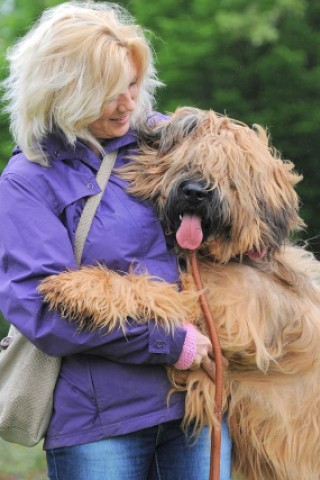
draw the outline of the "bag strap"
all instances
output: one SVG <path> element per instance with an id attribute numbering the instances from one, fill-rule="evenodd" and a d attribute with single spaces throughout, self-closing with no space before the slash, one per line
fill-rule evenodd
<path id="1" fill-rule="evenodd" d="M 118 150 L 106 154 L 103 158 L 99 169 L 96 176 L 96 179 L 101 191 L 95 195 L 89 197 L 86 202 L 79 221 L 75 234 L 75 238 L 74 253 L 76 262 L 79 267 L 81 264 L 81 259 L 84 246 L 87 237 L 92 224 L 95 213 L 99 204 L 109 178 L 117 156 Z"/>

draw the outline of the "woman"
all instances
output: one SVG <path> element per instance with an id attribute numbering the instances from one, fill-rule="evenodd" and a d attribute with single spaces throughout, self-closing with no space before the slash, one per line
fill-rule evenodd
<path id="1" fill-rule="evenodd" d="M 38 283 L 48 275 L 76 268 L 73 251 L 74 233 L 86 199 L 99 191 L 95 176 L 104 153 L 118 149 L 116 168 L 128 161 L 127 154 L 137 147 L 137 133 L 146 121 L 157 122 L 162 115 L 152 113 L 155 88 L 159 85 L 153 65 L 151 49 L 142 31 L 122 8 L 113 4 L 67 2 L 45 12 L 37 24 L 9 51 L 10 75 L 4 83 L 13 136 L 18 144 L 0 180 L 0 246 L 1 258 L 0 307 L 5 317 L 39 348 L 51 355 L 63 357 L 61 372 L 55 389 L 53 413 L 45 439 L 49 476 L 53 480 L 185 479 L 206 480 L 209 472 L 209 434 L 204 430 L 196 442 L 182 431 L 180 425 L 184 412 L 184 396 L 177 393 L 167 402 L 169 385 L 164 364 L 175 364 L 177 368 L 212 367 L 212 347 L 208 339 L 189 324 L 171 333 L 166 332 L 151 320 L 147 326 L 142 326 L 129 319 L 125 334 L 118 328 L 110 333 L 81 331 L 54 311 L 49 311 L 37 292 Z M 151 206 L 128 195 L 123 181 L 112 173 L 84 247 L 82 264 L 104 263 L 111 269 L 124 273 L 133 265 L 136 272 L 147 272 L 170 282 L 177 282 L 179 274 L 176 258 Z M 222 478 L 230 479 L 230 441 L 224 424 Z"/>

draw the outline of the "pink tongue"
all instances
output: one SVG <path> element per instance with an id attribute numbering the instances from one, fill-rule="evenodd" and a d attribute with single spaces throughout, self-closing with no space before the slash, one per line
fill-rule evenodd
<path id="1" fill-rule="evenodd" d="M 198 216 L 188 214 L 184 214 L 181 224 L 176 234 L 176 238 L 177 242 L 181 248 L 189 250 L 194 250 L 198 248 L 201 244 L 203 236 L 201 225 L 201 220 Z"/>
<path id="2" fill-rule="evenodd" d="M 267 251 L 266 248 L 263 248 L 263 249 L 259 251 L 255 250 L 251 250 L 247 252 L 248 257 L 252 260 L 257 260 L 264 257 Z"/>

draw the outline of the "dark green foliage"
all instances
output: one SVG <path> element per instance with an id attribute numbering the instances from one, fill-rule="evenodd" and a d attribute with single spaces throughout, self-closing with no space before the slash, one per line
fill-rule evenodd
<path id="1" fill-rule="evenodd" d="M 0 311 L 0 339 L 1 339 L 6 336 L 9 328 L 9 323 L 6 321 Z"/>

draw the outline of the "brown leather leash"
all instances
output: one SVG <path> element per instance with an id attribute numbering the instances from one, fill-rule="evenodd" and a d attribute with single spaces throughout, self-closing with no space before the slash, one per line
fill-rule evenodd
<path id="1" fill-rule="evenodd" d="M 215 374 L 215 378 L 210 377 L 215 383 L 215 402 L 214 406 L 217 419 L 219 423 L 219 428 L 214 428 L 212 432 L 211 441 L 210 474 L 209 480 L 220 480 L 220 464 L 221 442 L 222 403 L 223 391 L 223 375 L 222 354 L 217 332 L 207 300 L 203 292 L 201 293 L 199 298 L 202 311 L 208 327 L 210 341 L 212 343 L 215 360 L 216 369 Z M 196 287 L 199 291 L 203 291 L 203 287 L 199 270 L 196 251 L 190 251 L 190 257 L 193 277 Z"/>

